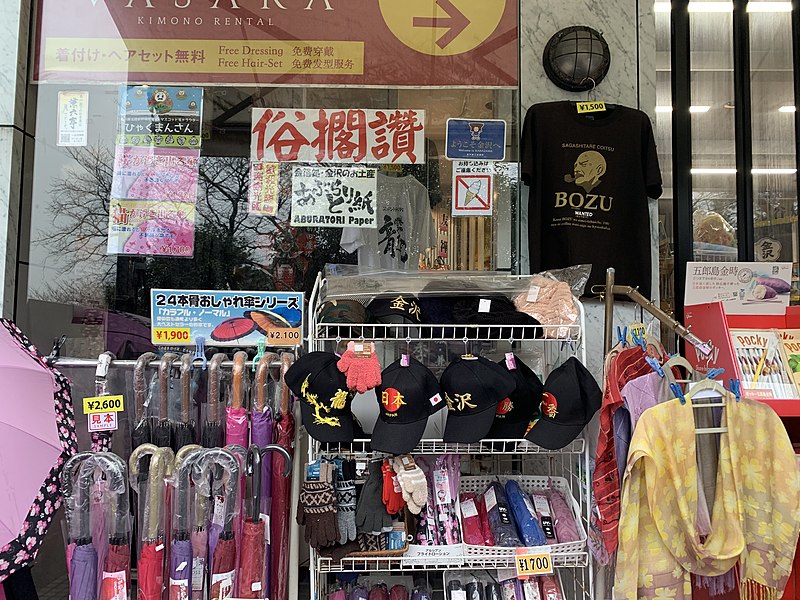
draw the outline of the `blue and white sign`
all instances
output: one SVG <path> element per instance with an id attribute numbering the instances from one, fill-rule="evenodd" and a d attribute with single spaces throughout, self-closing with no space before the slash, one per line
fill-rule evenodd
<path id="1" fill-rule="evenodd" d="M 447 120 L 446 137 L 446 158 L 453 160 L 478 160 L 501 161 L 505 159 L 506 121 L 497 119 L 468 119 L 452 118 Z"/>
<path id="2" fill-rule="evenodd" d="M 151 289 L 151 336 L 153 345 L 194 345 L 201 336 L 209 346 L 256 346 L 261 339 L 265 339 L 268 346 L 296 346 L 302 343 L 304 293 L 300 292 L 220 291 Z"/>

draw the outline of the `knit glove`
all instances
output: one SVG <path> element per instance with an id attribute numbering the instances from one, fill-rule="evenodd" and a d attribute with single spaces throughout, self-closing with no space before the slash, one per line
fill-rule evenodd
<path id="1" fill-rule="evenodd" d="M 379 533 L 386 529 L 391 528 L 392 520 L 382 501 L 382 488 L 383 484 L 382 469 L 382 462 L 378 460 L 369 462 L 369 474 L 361 492 L 356 509 L 356 522 L 358 533 Z"/>
<path id="2" fill-rule="evenodd" d="M 392 465 L 388 459 L 384 459 L 382 468 L 383 476 L 383 501 L 388 513 L 393 515 L 399 513 L 405 507 L 406 503 L 396 482 L 396 477 Z"/>
<path id="3" fill-rule="evenodd" d="M 427 481 L 423 472 L 414 462 L 409 455 L 392 458 L 392 464 L 402 491 L 402 495 L 408 506 L 409 510 L 413 514 L 419 514 L 423 506 L 426 505 L 428 497 L 428 490 Z"/>
<path id="4" fill-rule="evenodd" d="M 358 356 L 355 351 L 356 344 L 353 342 L 348 342 L 347 349 L 337 363 L 338 370 L 346 375 L 348 388 L 363 393 L 380 385 L 381 381 L 381 366 L 378 360 L 373 343 L 366 343 L 362 344 L 372 352 L 368 358 Z"/>
<path id="5" fill-rule="evenodd" d="M 312 481 L 304 480 L 301 486 L 298 505 L 297 518 L 298 525 L 305 526 L 304 537 L 305 541 L 312 547 L 317 549 L 337 543 L 340 539 L 337 522 L 336 503 L 336 492 L 332 483 L 334 465 L 324 462 L 320 466 L 320 481 Z"/>
<path id="6" fill-rule="evenodd" d="M 357 535 L 355 520 L 356 499 L 355 480 L 355 462 L 352 460 L 344 460 L 342 464 L 342 478 L 334 484 L 336 488 L 337 506 L 337 517 L 339 532 L 339 544 L 344 545 L 346 542 L 355 540 Z"/>

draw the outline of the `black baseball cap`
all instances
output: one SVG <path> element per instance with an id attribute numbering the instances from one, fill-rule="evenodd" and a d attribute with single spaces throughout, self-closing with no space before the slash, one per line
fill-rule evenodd
<path id="1" fill-rule="evenodd" d="M 416 359 L 408 356 L 408 366 L 402 366 L 402 359 L 395 361 L 382 372 L 382 382 L 375 390 L 380 412 L 373 431 L 371 445 L 372 450 L 394 454 L 405 454 L 410 452 L 416 447 L 423 435 L 429 416 L 446 406 L 438 381 L 432 372 Z"/>
<path id="2" fill-rule="evenodd" d="M 599 409 L 602 402 L 602 392 L 592 375 L 575 357 L 571 357 L 562 365 L 550 373 L 545 382 L 542 397 L 540 418 L 525 436 L 526 439 L 546 449 L 557 450 L 563 448 L 577 437 Z"/>
<path id="3" fill-rule="evenodd" d="M 423 320 L 421 306 L 418 299 L 412 294 L 394 293 L 390 295 L 376 298 L 368 304 L 367 309 L 377 323 L 402 323 L 419 324 L 424 322 Z"/>
<path id="4" fill-rule="evenodd" d="M 505 439 L 523 439 L 529 423 L 535 421 L 538 416 L 543 390 L 543 384 L 537 375 L 516 354 L 508 358 L 501 359 L 498 364 L 508 372 L 514 379 L 516 383 L 516 389 L 508 396 L 498 403 L 493 423 L 487 437 Z"/>
<path id="5" fill-rule="evenodd" d="M 491 428 L 498 403 L 514 391 L 516 384 L 515 379 L 501 366 L 482 357 L 458 357 L 444 371 L 440 380 L 440 385 L 448 406 L 448 414 L 443 438 L 445 442 L 473 443 L 483 439 Z"/>
<path id="6" fill-rule="evenodd" d="M 354 422 L 351 406 L 354 395 L 348 388 L 345 375 L 337 368 L 338 356 L 332 353 L 316 351 L 306 354 L 297 359 L 285 374 L 285 382 L 300 401 L 302 422 L 311 437 L 323 443 L 340 442 L 351 443 L 354 438 Z"/>

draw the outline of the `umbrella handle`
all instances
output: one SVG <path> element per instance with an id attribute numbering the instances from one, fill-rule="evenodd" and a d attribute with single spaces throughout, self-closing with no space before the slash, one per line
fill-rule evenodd
<path id="1" fill-rule="evenodd" d="M 280 383 L 281 399 L 279 415 L 286 416 L 289 412 L 290 408 L 290 390 L 285 381 L 286 374 L 294 362 L 294 353 L 284 352 L 281 355 L 281 374 Z"/>
<path id="2" fill-rule="evenodd" d="M 208 410 L 209 416 L 208 420 L 212 422 L 219 422 L 219 384 L 221 363 L 228 359 L 225 353 L 215 353 L 212 357 L 209 363 L 208 384 Z"/>
<path id="3" fill-rule="evenodd" d="M 256 407 L 259 412 L 263 412 L 266 406 L 267 398 L 267 378 L 270 373 L 270 366 L 272 362 L 278 360 L 278 355 L 274 353 L 265 353 L 260 359 L 257 364 L 256 381 Z"/>
<path id="4" fill-rule="evenodd" d="M 275 444 L 270 444 L 261 448 L 262 457 L 266 452 L 275 451 L 282 455 L 284 458 L 284 471 L 283 476 L 288 477 L 292 470 L 292 457 L 285 448 L 279 445 Z"/>
<path id="5" fill-rule="evenodd" d="M 134 369 L 134 378 L 133 382 L 136 411 L 135 415 L 137 423 L 144 417 L 144 411 L 148 388 L 146 381 L 146 372 L 148 364 L 156 358 L 156 354 L 151 352 L 146 352 L 137 359 Z"/>
<path id="6" fill-rule="evenodd" d="M 231 408 L 241 408 L 243 404 L 245 377 L 245 364 L 248 357 L 247 352 L 243 351 L 239 351 L 234 354 L 233 361 L 234 363 L 232 371 L 232 385 Z"/>
<path id="7" fill-rule="evenodd" d="M 80 474 L 81 478 L 94 476 L 95 470 L 99 470 L 109 483 L 108 491 L 114 494 L 115 500 L 111 508 L 113 515 L 113 526 L 109 536 L 115 538 L 128 534 L 129 524 L 129 501 L 127 473 L 127 465 L 123 459 L 110 452 L 101 452 L 96 454 L 85 461 L 81 468 Z"/>
<path id="8" fill-rule="evenodd" d="M 193 356 L 189 353 L 184 353 L 181 358 L 180 378 L 181 390 L 181 422 L 189 424 L 190 418 L 192 371 Z"/>
<path id="9" fill-rule="evenodd" d="M 159 417 L 166 420 L 169 416 L 169 380 L 172 363 L 179 357 L 173 353 L 165 353 L 162 357 L 159 366 Z"/>
<path id="10" fill-rule="evenodd" d="M 171 475 L 174 464 L 174 454 L 170 448 L 157 448 L 152 458 L 148 478 L 148 492 L 146 500 L 149 509 L 146 519 L 146 531 L 147 539 L 152 540 L 159 538 L 159 530 L 161 523 L 161 511 L 164 499 L 163 495 L 166 478 Z"/>
<path id="11" fill-rule="evenodd" d="M 189 500 L 191 465 L 197 460 L 204 449 L 200 446 L 196 444 L 190 444 L 183 447 L 176 453 L 174 464 L 176 495 L 175 502 L 177 517 L 177 523 L 176 530 L 182 532 L 190 530 L 188 525 L 190 514 Z"/>
<path id="12" fill-rule="evenodd" d="M 88 511 L 82 510 L 82 506 L 88 498 L 88 488 L 85 495 L 84 495 L 79 482 L 77 490 L 74 487 L 74 477 L 76 468 L 82 465 L 84 461 L 91 457 L 94 453 L 88 451 L 84 451 L 71 456 L 64 465 L 61 474 L 61 488 L 69 511 L 74 514 L 75 520 L 70 519 L 70 537 L 73 540 L 86 538 L 89 534 L 89 526 Z M 85 522 L 80 516 L 86 514 Z M 73 521 L 75 525 L 74 536 L 72 525 Z"/>
<path id="13" fill-rule="evenodd" d="M 257 522 L 259 518 L 261 502 L 262 457 L 262 453 L 256 444 L 252 444 L 247 451 L 246 470 L 247 475 L 251 477 L 251 510 L 250 517 L 253 522 Z"/>

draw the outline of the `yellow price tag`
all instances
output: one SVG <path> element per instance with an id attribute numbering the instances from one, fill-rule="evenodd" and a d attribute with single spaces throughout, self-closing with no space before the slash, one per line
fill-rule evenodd
<path id="1" fill-rule="evenodd" d="M 190 328 L 153 328 L 152 333 L 152 342 L 157 345 L 160 344 L 190 344 Z"/>
<path id="2" fill-rule="evenodd" d="M 515 558 L 517 577 L 522 577 L 526 578 L 530 576 L 548 575 L 553 573 L 552 557 L 550 547 L 546 546 L 526 548 L 517 548 L 517 554 Z"/>
<path id="3" fill-rule="evenodd" d="M 268 330 L 267 339 L 267 344 L 274 346 L 293 346 L 300 345 L 302 342 L 301 328 L 275 328 Z"/>
<path id="4" fill-rule="evenodd" d="M 577 112 L 580 114 L 585 113 L 602 112 L 606 111 L 605 102 L 599 101 L 594 101 L 592 102 L 577 102 Z"/>
<path id="5" fill-rule="evenodd" d="M 109 412 L 122 412 L 124 409 L 124 402 L 122 394 L 114 396 L 87 397 L 83 399 L 83 410 L 84 414 L 102 413 Z"/>

